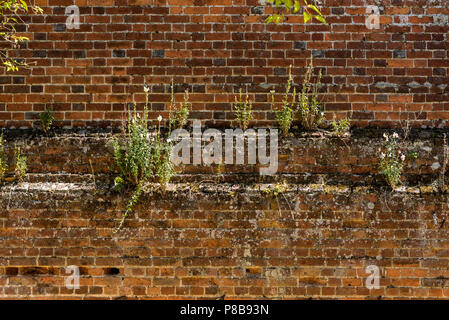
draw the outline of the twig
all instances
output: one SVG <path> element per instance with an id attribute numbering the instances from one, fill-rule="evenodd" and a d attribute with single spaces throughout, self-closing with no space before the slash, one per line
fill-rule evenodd
<path id="1" fill-rule="evenodd" d="M 94 184 L 94 188 L 96 191 L 96 183 L 95 174 L 91 159 L 89 159 L 90 166 L 92 173 L 93 180 Z"/>
<path id="2" fill-rule="evenodd" d="M 444 134 L 443 137 L 443 162 L 442 167 L 440 172 L 439 181 L 439 186 L 440 192 L 443 192 L 444 191 L 445 181 L 445 174 L 448 160 L 447 155 L 447 141 L 446 134 Z"/>

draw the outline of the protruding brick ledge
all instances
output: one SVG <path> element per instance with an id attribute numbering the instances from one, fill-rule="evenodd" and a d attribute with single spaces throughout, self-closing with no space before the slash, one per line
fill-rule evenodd
<path id="1" fill-rule="evenodd" d="M 294 184 L 345 184 L 357 186 L 385 186 L 383 179 L 378 173 L 378 160 L 379 148 L 383 145 L 382 130 L 359 131 L 341 138 L 325 132 L 306 133 L 279 140 L 279 164 L 276 176 L 259 176 L 259 165 L 222 165 L 223 176 L 216 178 L 217 166 L 189 165 L 178 168 L 180 174 L 174 178 L 174 182 L 199 181 L 211 179 L 218 182 L 247 182 L 254 183 L 261 182 L 270 183 L 285 180 Z M 6 135 L 8 148 L 11 160 L 14 143 L 20 145 L 28 159 L 28 181 L 32 182 L 49 181 L 69 182 L 95 178 L 105 182 L 113 172 L 114 162 L 110 142 L 114 134 L 108 133 L 97 133 L 83 130 L 80 132 L 61 132 L 55 135 L 45 136 L 35 132 L 11 132 Z M 409 186 L 428 185 L 440 175 L 444 156 L 443 145 L 443 131 L 416 130 L 412 132 L 411 138 L 403 142 L 405 149 L 418 152 L 418 159 L 406 163 L 404 174 L 404 184 Z"/>

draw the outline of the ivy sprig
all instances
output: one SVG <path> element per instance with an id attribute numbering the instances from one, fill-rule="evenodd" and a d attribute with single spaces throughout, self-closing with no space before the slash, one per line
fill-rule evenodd
<path id="1" fill-rule="evenodd" d="M 285 10 L 282 14 L 276 13 L 267 17 L 265 21 L 269 23 L 275 22 L 274 23 L 278 24 L 284 20 L 284 14 L 297 13 L 304 7 L 303 15 L 304 19 L 304 23 L 306 23 L 314 18 L 322 23 L 327 24 L 327 23 L 321 12 L 315 4 L 311 4 L 306 0 L 267 0 L 267 4 L 268 3 L 272 4 L 276 9 L 281 7 Z"/>

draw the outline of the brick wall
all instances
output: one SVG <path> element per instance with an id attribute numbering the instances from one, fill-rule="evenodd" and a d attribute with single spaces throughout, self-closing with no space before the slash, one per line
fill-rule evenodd
<path id="1" fill-rule="evenodd" d="M 44 16 L 25 17 L 29 27 L 18 29 L 31 37 L 26 50 L 14 50 L 15 54 L 37 64 L 30 69 L 15 74 L 0 74 L 0 126 L 17 127 L 31 126 L 45 107 L 54 108 L 60 126 L 111 126 L 121 118 L 127 102 L 144 102 L 142 83 L 154 83 L 151 99 L 154 115 L 162 113 L 169 98 L 167 83 L 174 77 L 179 100 L 185 87 L 190 90 L 194 110 L 190 116 L 215 125 L 229 125 L 233 118 L 230 103 L 240 88 L 247 90 L 255 102 L 255 125 L 272 124 L 273 116 L 267 103 L 267 93 L 273 88 L 283 91 L 289 64 L 293 65 L 294 82 L 300 85 L 307 59 L 313 54 L 315 67 L 323 69 L 323 101 L 328 119 L 335 113 L 341 117 L 352 111 L 358 126 L 377 125 L 393 126 L 406 119 L 412 120 L 414 125 L 445 126 L 448 113 L 448 4 L 446 0 L 372 0 L 326 0 L 322 11 L 330 25 L 314 24 L 304 25 L 300 16 L 291 16 L 284 24 L 267 26 L 262 20 L 268 15 L 257 0 L 89 0 L 35 0 L 46 11 Z M 65 7 L 75 3 L 81 8 L 80 29 L 66 30 Z M 365 26 L 367 5 L 379 5 L 381 28 L 370 30 Z"/>
<path id="2" fill-rule="evenodd" d="M 27 184 L 0 190 L 0 298 L 159 298 L 218 298 L 224 295 L 226 299 L 239 298 L 364 298 L 369 299 L 448 298 L 449 252 L 447 213 L 447 195 L 402 192 L 385 193 L 360 189 L 351 192 L 344 188 L 326 192 L 305 187 L 292 186 L 291 190 L 277 197 L 266 196 L 263 191 L 207 184 L 195 191 L 186 186 L 165 196 L 155 195 L 142 201 L 134 215 L 130 217 L 117 235 L 112 232 L 120 217 L 123 199 L 95 190 L 92 185 L 52 183 L 45 185 Z M 74 291 L 65 287 L 65 268 L 70 265 L 80 266 L 80 288 Z M 364 285 L 368 275 L 365 270 L 368 265 L 378 266 L 380 273 L 380 288 L 370 290 Z"/>
<path id="3" fill-rule="evenodd" d="M 444 159 L 441 135 L 427 131 L 414 135 L 405 144 L 409 150 L 419 152 L 418 160 L 406 162 L 404 186 L 391 191 L 377 174 L 376 154 L 382 138 L 364 136 L 353 136 L 342 140 L 328 137 L 284 140 L 279 158 L 283 164 L 275 180 L 261 179 L 251 170 L 238 170 L 239 166 L 226 166 L 224 176 L 217 176 L 210 167 L 188 165 L 186 174 L 177 176 L 164 195 L 157 192 L 143 196 L 134 214 L 128 217 L 121 231 L 113 233 L 114 227 L 118 225 L 129 195 L 111 192 L 114 175 L 110 173 L 109 134 L 72 134 L 53 136 L 16 136 L 10 131 L 6 137 L 9 151 L 15 143 L 23 146 L 24 154 L 28 157 L 29 173 L 23 183 L 7 182 L 0 186 L 0 298 L 73 298 L 77 299 L 192 298 L 282 298 L 396 299 L 449 297 L 449 255 L 448 192 L 440 193 L 429 185 L 440 177 Z M 81 287 L 74 291 L 65 287 L 65 268 L 71 265 L 79 266 Z M 381 278 L 379 289 L 368 289 L 364 283 L 369 275 L 365 270 L 371 265 L 378 266 Z M 265 190 L 285 180 L 288 186 L 277 196 Z"/>

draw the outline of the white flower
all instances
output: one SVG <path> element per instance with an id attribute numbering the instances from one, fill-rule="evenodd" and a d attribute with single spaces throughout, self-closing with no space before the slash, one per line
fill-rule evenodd
<path id="1" fill-rule="evenodd" d="M 383 153 L 381 153 L 380 156 L 381 159 L 384 159 L 385 158 L 385 154 Z"/>
<path id="2" fill-rule="evenodd" d="M 388 136 L 385 132 L 383 135 L 383 137 L 387 140 L 388 140 Z"/>
<path id="3" fill-rule="evenodd" d="M 393 138 L 397 139 L 399 137 L 397 133 L 395 131 L 393 134 Z"/>
<path id="4" fill-rule="evenodd" d="M 162 117 L 160 114 L 157 119 L 159 123 L 160 122 L 162 121 Z"/>
<path id="5" fill-rule="evenodd" d="M 275 90 L 271 90 L 270 93 L 273 94 L 275 93 Z"/>
<path id="6" fill-rule="evenodd" d="M 402 161 L 406 160 L 405 159 L 405 155 L 402 155 L 401 158 Z"/>
<path id="7" fill-rule="evenodd" d="M 324 116 L 324 112 L 321 112 L 321 116 Z"/>
<path id="8" fill-rule="evenodd" d="M 167 143 L 171 143 L 173 141 L 170 139 L 171 138 L 167 139 Z"/>
<path id="9" fill-rule="evenodd" d="M 148 93 L 150 89 L 148 85 L 144 84 L 144 90 L 147 94 Z"/>

